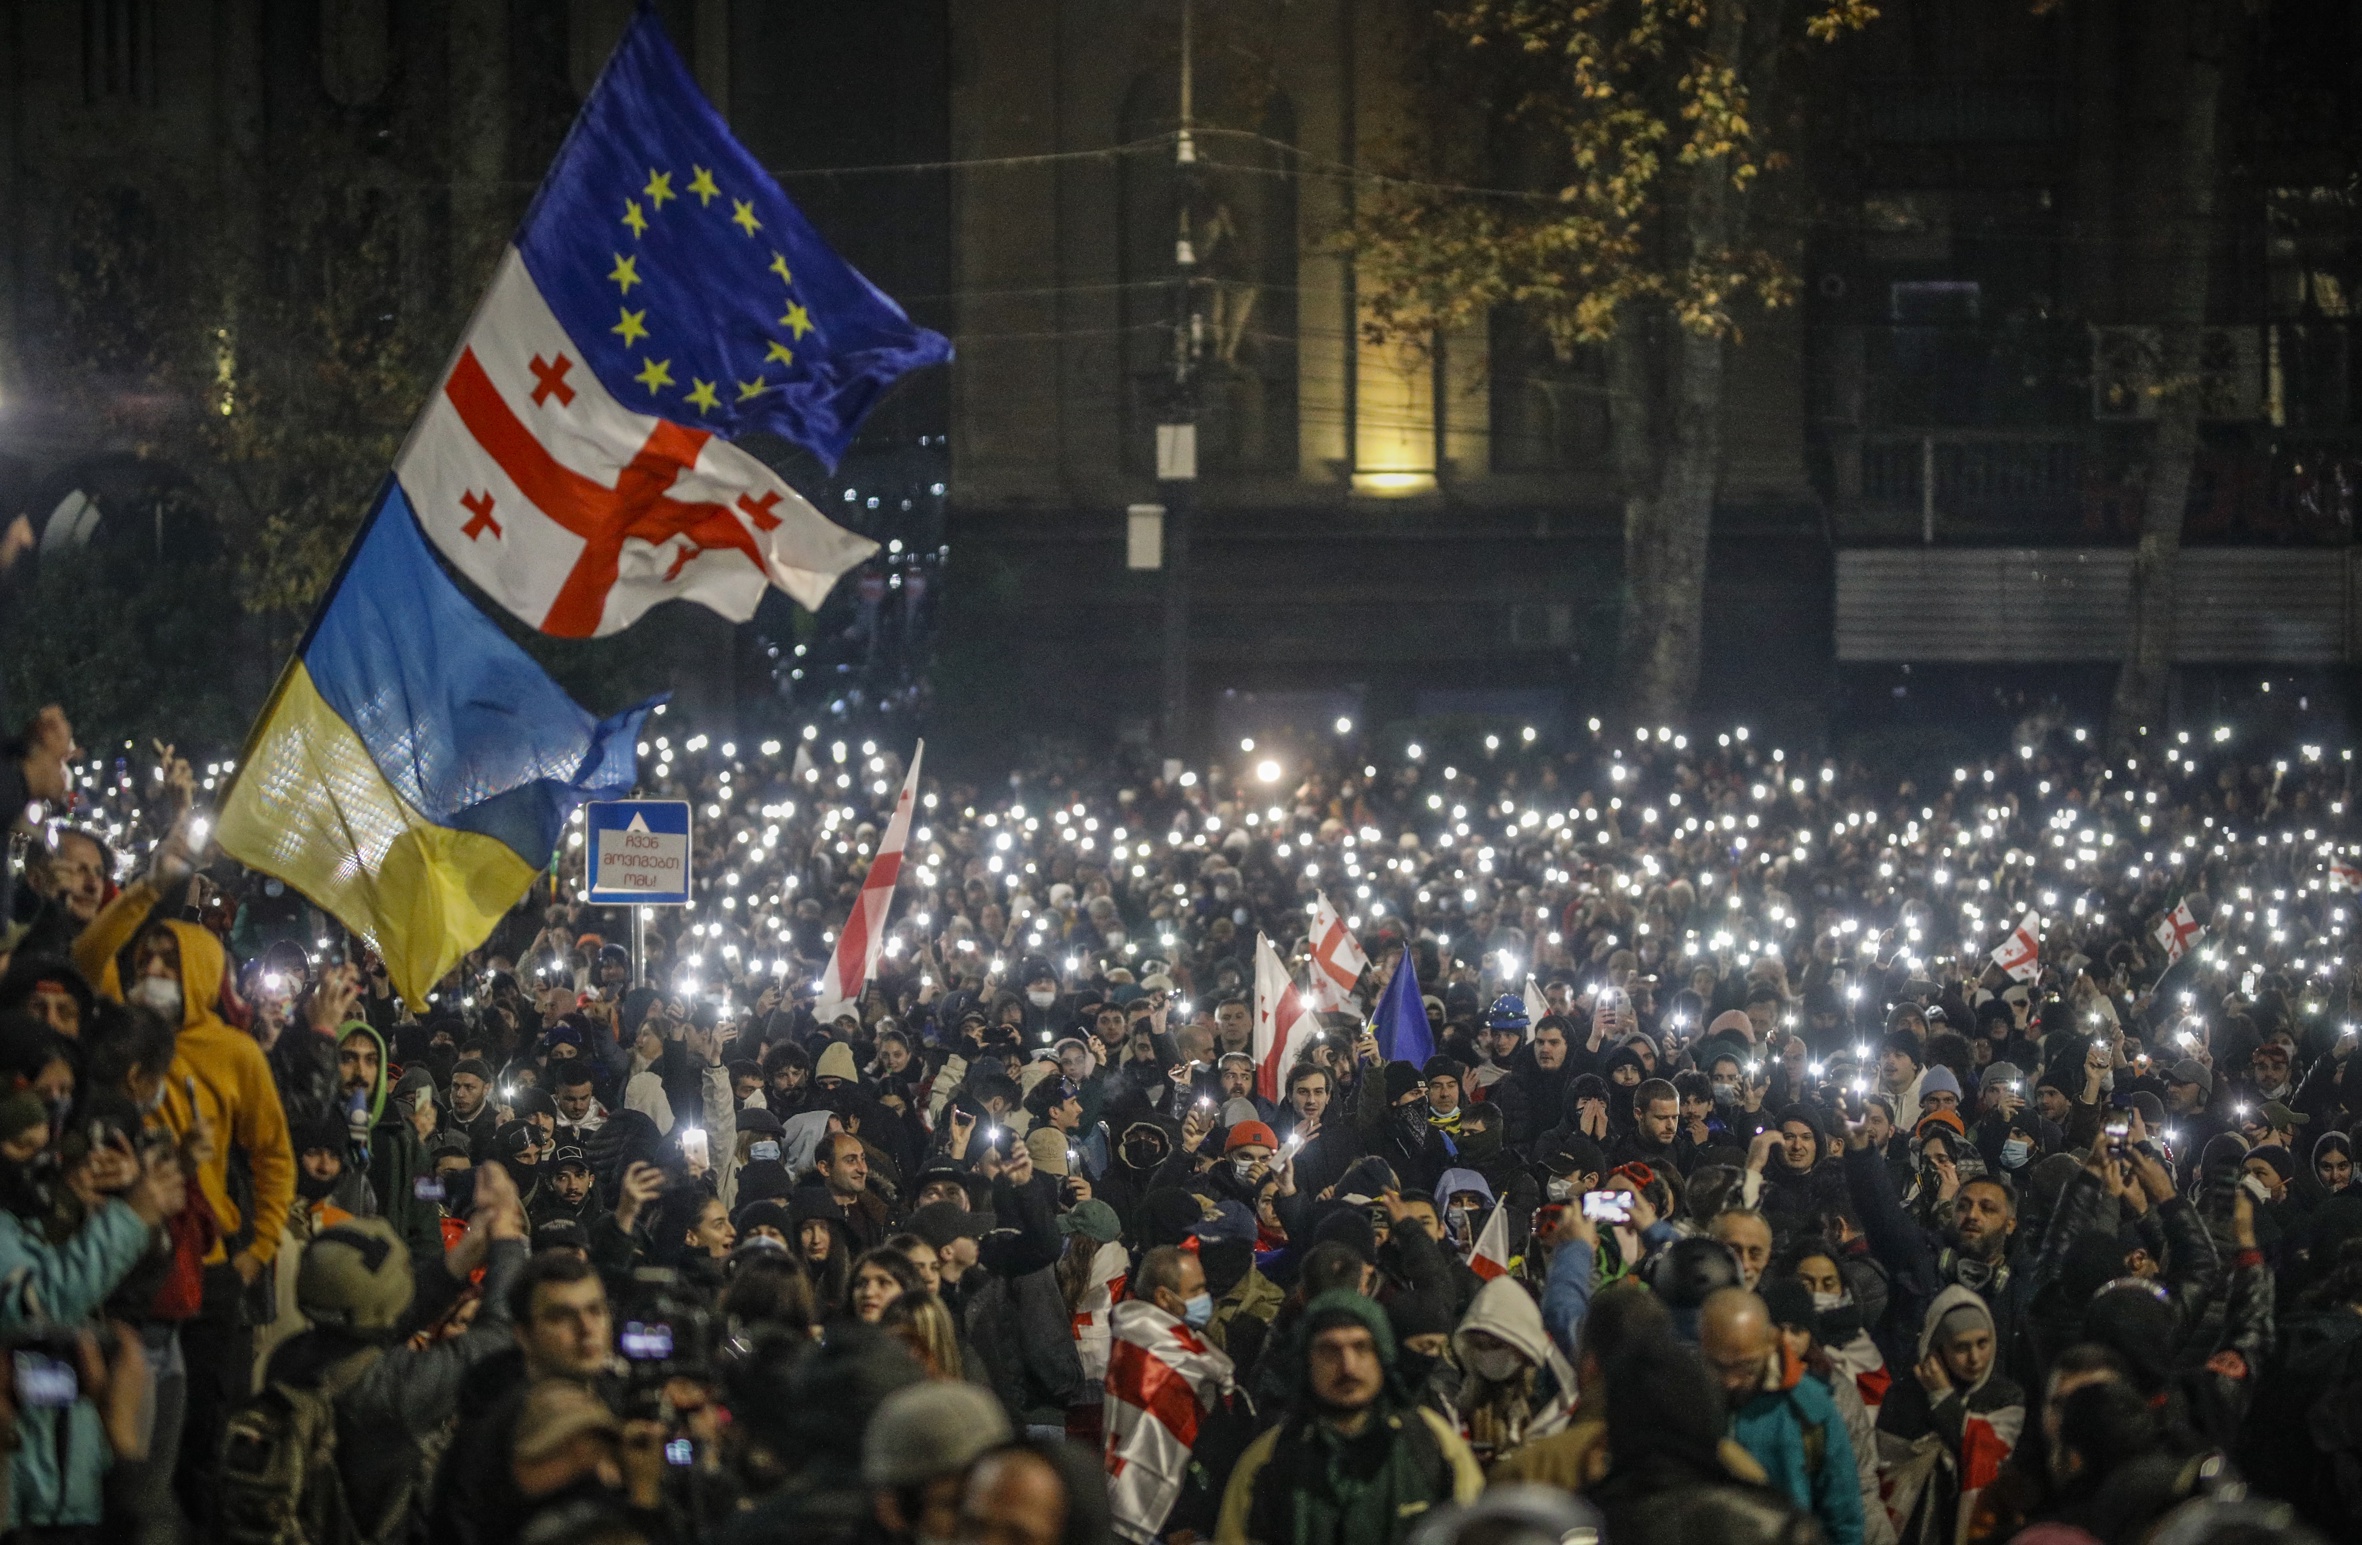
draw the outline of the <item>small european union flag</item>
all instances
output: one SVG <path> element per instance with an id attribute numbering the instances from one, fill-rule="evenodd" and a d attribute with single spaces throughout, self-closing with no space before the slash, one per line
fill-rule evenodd
<path id="1" fill-rule="evenodd" d="M 526 217 L 516 242 L 529 275 L 604 386 L 621 404 L 732 439 L 765 429 L 805 447 L 833 468 L 871 404 L 904 372 L 950 358 L 949 341 L 917 324 L 826 244 L 705 99 L 650 6 L 641 6 L 595 86 Z"/>

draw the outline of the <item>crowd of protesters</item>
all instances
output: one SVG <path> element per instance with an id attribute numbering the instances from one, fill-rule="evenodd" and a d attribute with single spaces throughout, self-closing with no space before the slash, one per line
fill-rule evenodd
<path id="1" fill-rule="evenodd" d="M 1916 782 L 1726 734 L 1497 735 L 1460 747 L 1265 749 L 1162 777 L 1102 767 L 922 789 L 877 978 L 826 1023 L 814 992 L 903 779 L 896 749 L 814 735 L 739 747 L 650 719 L 642 791 L 695 803 L 695 904 L 642 918 L 582 903 L 579 824 L 554 877 L 412 1011 L 368 947 L 289 890 L 205 850 L 203 804 L 231 766 L 188 767 L 167 747 L 85 758 L 52 708 L 0 760 L 13 846 L 0 900 L 0 1388 L 9 1539 L 273 1542 L 1123 1542 L 1784 1541 L 1906 1545 L 2340 1539 L 2362 1513 L 2362 1059 L 2354 1029 L 2352 760 L 2341 749 L 2180 734 L 2149 757 L 2111 757 L 2058 717 L 2029 719 L 1995 754 Z M 1299 972 L 1324 897 L 1370 958 L 1348 1001 L 1278 1069 L 1258 1066 L 1257 936 Z M 1390 1059 L 1370 1016 L 1400 970 L 1418 983 L 1433 1054 Z"/>

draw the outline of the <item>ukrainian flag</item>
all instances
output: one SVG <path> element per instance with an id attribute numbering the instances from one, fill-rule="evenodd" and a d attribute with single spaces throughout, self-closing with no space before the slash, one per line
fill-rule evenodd
<path id="1" fill-rule="evenodd" d="M 547 867 L 564 824 L 579 803 L 626 794 L 634 784 L 636 743 L 649 703 L 601 721 L 586 712 L 462 593 L 434 558 L 398 483 L 389 478 L 332 591 L 258 721 L 217 824 L 220 847 L 250 867 L 284 879 L 364 937 L 385 959 L 392 982 L 417 1013 L 437 981 L 515 905 Z"/>

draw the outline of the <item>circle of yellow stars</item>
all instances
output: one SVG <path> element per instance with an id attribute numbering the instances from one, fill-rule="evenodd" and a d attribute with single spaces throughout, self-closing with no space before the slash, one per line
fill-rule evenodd
<path id="1" fill-rule="evenodd" d="M 793 366 L 794 347 L 815 327 L 806 308 L 794 297 L 792 272 L 783 254 L 773 248 L 767 268 L 789 289 L 783 314 L 775 322 L 789 336 L 768 339 L 763 365 Z M 648 307 L 633 309 L 629 303 L 632 288 L 645 282 L 638 273 L 639 253 L 613 252 L 614 267 L 605 277 L 619 289 L 619 321 L 608 330 L 620 338 L 625 348 L 636 350 L 654 335 L 647 321 Z M 684 197 L 673 188 L 674 173 L 651 167 L 639 198 L 626 197 L 620 221 L 636 244 L 650 227 L 650 214 L 661 214 L 665 203 Z M 631 379 L 645 386 L 651 396 L 678 385 L 671 374 L 671 358 L 656 358 L 652 349 L 640 350 L 641 368 Z M 724 196 L 710 169 L 694 165 L 685 192 L 707 210 Z M 703 416 L 719 404 L 719 383 L 693 377 L 680 397 Z M 750 200 L 730 198 L 730 220 L 752 241 L 764 227 Z M 751 380 L 732 381 L 739 403 L 755 399 L 774 386 L 759 368 Z"/>

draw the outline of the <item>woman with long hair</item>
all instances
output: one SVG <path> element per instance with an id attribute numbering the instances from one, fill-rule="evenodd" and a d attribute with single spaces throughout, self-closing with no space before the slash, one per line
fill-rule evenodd
<path id="1" fill-rule="evenodd" d="M 917 1270 L 903 1252 L 887 1247 L 879 1247 L 863 1253 L 852 1267 L 844 1301 L 844 1312 L 848 1317 L 867 1324 L 878 1324 L 887 1306 L 905 1294 L 924 1291 Z"/>
<path id="2" fill-rule="evenodd" d="M 964 1363 L 951 1313 L 932 1292 L 916 1290 L 901 1293 L 886 1304 L 877 1322 L 882 1330 L 905 1346 L 930 1379 L 955 1382 L 965 1378 Z"/>

